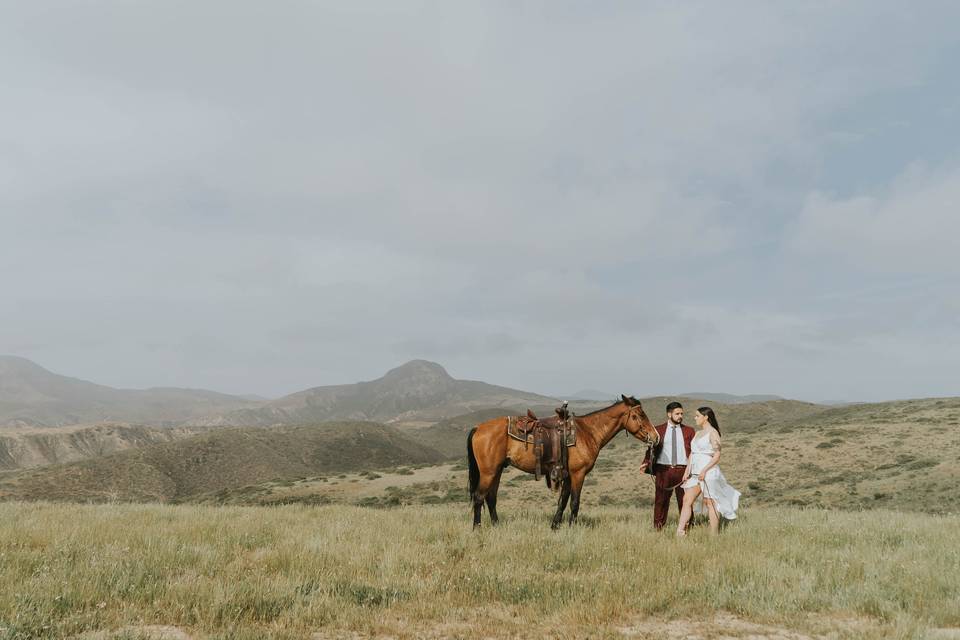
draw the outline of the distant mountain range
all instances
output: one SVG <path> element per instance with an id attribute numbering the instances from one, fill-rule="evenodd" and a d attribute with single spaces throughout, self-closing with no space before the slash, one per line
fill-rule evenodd
<path id="1" fill-rule="evenodd" d="M 433 422 L 484 408 L 500 407 L 515 409 L 532 405 L 554 404 L 557 399 L 477 381 L 457 380 L 451 377 L 441 365 L 423 360 L 415 360 L 391 370 L 376 380 L 343 385 L 315 387 L 266 403 L 259 407 L 242 409 L 208 417 L 194 424 L 203 425 L 265 426 L 280 424 L 303 424 L 331 420 L 367 420 L 387 423 L 406 422 Z"/>
<path id="2" fill-rule="evenodd" d="M 782 396 L 761 394 L 745 395 L 739 395 L 720 393 L 694 392 L 681 394 L 686 397 L 698 398 L 704 400 L 726 404 L 742 404 L 783 400 Z"/>
<path id="3" fill-rule="evenodd" d="M 404 422 L 433 422 L 484 408 L 503 407 L 504 411 L 555 404 L 558 400 L 541 395 L 475 381 L 453 379 L 440 364 L 416 359 L 392 370 L 376 380 L 351 384 L 315 387 L 274 400 L 257 399 L 194 389 L 158 388 L 139 390 L 118 389 L 56 374 L 26 359 L 12 356 L 0 356 L 0 427 L 51 427 L 106 422 L 174 426 L 269 426 L 283 424 L 305 424 L 333 420 L 366 420 L 389 423 Z"/>
<path id="4" fill-rule="evenodd" d="M 691 398 L 726 404 L 742 404 L 780 400 L 785 398 L 775 395 L 754 394 L 750 395 L 740 395 L 721 393 L 695 392 L 689 392 L 677 395 L 678 397 Z M 558 396 L 570 400 L 586 400 L 602 402 L 613 402 L 619 397 L 619 393 L 613 393 L 592 389 L 585 389 L 572 393 Z"/>
<path id="5" fill-rule="evenodd" d="M 26 359 L 13 356 L 0 356 L 0 426 L 43 427 L 61 426 L 101 422 L 121 422 L 169 425 L 181 424 L 201 417 L 244 408 L 258 406 L 263 403 L 236 396 L 205 390 L 170 388 L 155 388 L 140 390 L 118 389 L 53 373 Z"/>
<path id="6" fill-rule="evenodd" d="M 485 409 L 499 409 L 506 413 L 533 407 L 543 410 L 559 403 L 557 398 L 477 381 L 453 379 L 440 364 L 423 360 L 410 361 L 371 381 L 311 388 L 274 400 L 252 396 L 237 396 L 207 390 L 178 388 L 118 389 L 54 373 L 26 359 L 13 356 L 0 356 L 0 427 L 53 427 L 104 423 L 161 426 L 267 426 L 316 423 L 333 420 L 372 421 L 383 423 L 431 424 L 442 420 Z M 577 405 L 580 412 L 615 401 L 619 394 L 589 388 L 562 397 Z M 743 404 L 781 400 L 778 396 L 766 395 L 741 396 L 717 393 L 689 393 L 678 396 L 728 404 Z"/>
<path id="7" fill-rule="evenodd" d="M 571 400 L 586 400 L 602 402 L 612 402 L 619 398 L 619 394 L 606 392 L 594 389 L 584 389 L 573 393 L 565 394 L 560 394 L 560 398 Z"/>

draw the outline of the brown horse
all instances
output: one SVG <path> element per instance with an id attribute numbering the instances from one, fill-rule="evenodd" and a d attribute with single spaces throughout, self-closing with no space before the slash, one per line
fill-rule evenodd
<path id="1" fill-rule="evenodd" d="M 561 484 L 557 510 L 552 522 L 552 528 L 558 528 L 569 498 L 571 504 L 569 522 L 572 526 L 577 520 L 581 490 L 586 476 L 595 464 L 601 448 L 623 429 L 644 442 L 654 445 L 659 441 L 659 436 L 643 410 L 640 402 L 634 398 L 621 395 L 622 400 L 606 408 L 575 418 L 577 431 L 576 445 L 569 448 L 569 475 Z M 480 424 L 469 432 L 467 443 L 471 498 L 474 510 L 474 527 L 480 526 L 483 503 L 487 504 L 492 525 L 498 523 L 496 501 L 502 470 L 509 464 L 528 473 L 535 473 L 536 462 L 533 450 L 524 443 L 509 437 L 507 431 L 508 417 L 500 417 Z"/>

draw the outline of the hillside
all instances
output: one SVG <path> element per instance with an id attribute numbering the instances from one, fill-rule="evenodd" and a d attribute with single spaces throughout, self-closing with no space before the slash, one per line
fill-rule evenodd
<path id="1" fill-rule="evenodd" d="M 407 437 L 395 428 L 373 423 L 328 423 L 319 425 L 265 429 L 241 428 L 219 429 L 184 439 L 111 454 L 77 462 L 11 473 L 0 474 L 0 499 L 99 501 L 105 500 L 179 502 L 231 488 L 243 487 L 263 482 L 355 470 L 367 470 L 409 464 L 433 463 L 442 459 L 443 455 Z"/>
<path id="2" fill-rule="evenodd" d="M 477 423 L 505 413 L 499 409 L 487 409 L 447 419 L 429 427 L 405 430 L 374 424 L 328 424 L 308 427 L 220 428 L 201 435 L 75 463 L 0 475 L 0 496 L 9 499 L 190 501 L 265 504 L 288 502 L 326 502 L 381 505 L 465 500 L 465 434 Z M 935 512 L 952 512 L 960 502 L 960 474 L 952 461 L 960 455 L 960 398 L 947 398 L 837 407 L 826 407 L 786 400 L 725 406 L 715 403 L 724 433 L 723 468 L 730 482 L 744 492 L 744 506 L 788 504 L 846 509 L 883 508 Z M 653 495 L 649 477 L 637 473 L 644 446 L 623 433 L 605 448 L 587 482 L 583 504 L 648 505 Z M 506 507 L 533 506 L 553 501 L 552 494 L 526 474 L 507 468 L 500 498 Z M 655 422 L 664 397 L 643 401 Z M 687 398 L 687 407 L 699 402 Z"/>
<path id="3" fill-rule="evenodd" d="M 261 404 L 239 397 L 205 390 L 170 388 L 156 388 L 140 390 L 118 389 L 53 373 L 26 359 L 12 356 L 0 356 L 0 427 L 14 427 L 35 426 L 48 427 L 102 422 L 145 423 L 157 425 L 171 425 L 214 413 L 233 410 Z"/>
<path id="4" fill-rule="evenodd" d="M 783 401 L 753 405 L 716 406 L 724 435 L 722 467 L 729 482 L 743 492 L 743 507 L 787 505 L 839 509 L 890 509 L 936 513 L 960 513 L 960 468 L 953 462 L 960 458 L 960 398 L 943 398 L 827 408 Z M 445 422 L 432 431 L 431 445 L 449 455 L 452 462 L 416 469 L 414 473 L 381 472 L 376 479 L 352 473 L 334 483 L 309 477 L 293 486 L 264 483 L 257 492 L 229 495 L 230 503 L 269 504 L 294 501 L 386 505 L 465 501 L 466 476 L 464 438 L 471 419 L 486 417 L 484 413 Z M 583 509 L 586 514 L 599 504 L 648 508 L 654 495 L 651 477 L 638 473 L 645 446 L 622 433 L 603 450 L 584 487 Z M 556 497 L 529 475 L 507 467 L 500 487 L 501 515 L 550 504 Z"/>
<path id="5" fill-rule="evenodd" d="M 779 396 L 767 394 L 758 394 L 740 395 L 721 393 L 693 392 L 683 394 L 685 397 L 698 398 L 708 402 L 713 402 L 725 404 L 736 404 L 764 402 L 784 399 Z"/>
<path id="6" fill-rule="evenodd" d="M 351 384 L 317 387 L 298 392 L 260 406 L 207 417 L 194 423 L 202 425 L 268 426 L 278 424 L 300 424 L 334 420 L 365 420 L 390 423 L 417 422 L 434 422 L 482 408 L 501 407 L 512 409 L 534 405 L 556 404 L 557 400 L 535 394 L 480 382 L 454 379 L 438 364 L 422 360 L 414 360 L 392 370 L 376 380 Z"/>
<path id="7" fill-rule="evenodd" d="M 692 417 L 696 407 L 710 404 L 740 432 L 752 432 L 769 424 L 789 422 L 817 414 L 829 408 L 824 406 L 792 400 L 777 400 L 764 402 L 724 405 L 702 399 L 683 397 L 676 398 L 654 397 L 641 400 L 645 411 L 652 422 L 658 424 L 665 421 L 665 406 L 669 401 L 680 400 L 690 417 L 684 421 L 692 425 Z M 466 435 L 470 429 L 482 422 L 511 413 L 524 413 L 525 409 L 510 411 L 495 408 L 481 410 L 443 420 L 433 425 L 408 432 L 411 436 L 448 455 L 452 458 L 461 458 L 464 452 Z M 570 406 L 575 413 L 581 415 L 610 404 L 585 401 L 573 401 Z M 552 415 L 555 404 L 531 407 L 542 417 Z"/>
<path id="8" fill-rule="evenodd" d="M 366 439 L 354 439 L 357 424 L 329 423 L 300 428 L 288 427 L 206 428 L 194 437 L 187 428 L 171 429 L 169 437 L 162 429 L 122 431 L 117 427 L 98 427 L 85 430 L 60 429 L 55 433 L 35 430 L 15 441 L 22 454 L 25 442 L 32 444 L 37 464 L 94 456 L 79 462 L 0 475 L 0 497 L 31 499 L 77 500 L 176 501 L 190 500 L 244 502 L 283 500 L 342 500 L 343 490 L 364 487 L 371 470 L 380 469 L 379 476 L 391 476 L 385 467 L 464 460 L 466 433 L 478 423 L 521 410 L 495 407 L 449 418 L 424 428 L 399 428 L 362 423 Z M 739 434 L 751 433 L 773 422 L 780 424 L 827 409 L 793 401 L 776 401 L 769 403 L 716 406 L 724 420 L 736 425 Z M 342 457 L 303 461 L 304 452 L 326 451 L 330 446 L 338 447 Z M 358 493 L 347 491 L 347 495 L 375 499 L 391 484 L 384 481 Z M 655 421 L 667 401 L 664 397 L 644 400 Z M 461 496 L 462 477 L 443 478 L 454 483 L 440 493 Z M 396 474 L 401 485 L 409 485 L 423 474 L 406 470 Z M 357 474 L 349 484 L 330 479 L 330 475 L 351 472 Z M 582 415 L 596 406 L 577 402 L 572 408 Z M 552 405 L 534 406 L 539 415 L 550 415 Z M 136 451 L 109 453 L 110 446 L 116 450 L 143 447 Z M 684 399 L 689 407 L 703 401 Z M 630 440 L 626 446 L 637 446 Z"/>
<path id="9" fill-rule="evenodd" d="M 117 452 L 180 439 L 196 435 L 202 428 L 168 427 L 152 427 L 137 425 L 113 424 L 94 425 L 53 428 L 10 428 L 0 431 L 0 472 L 76 461 Z"/>
<path id="10" fill-rule="evenodd" d="M 142 424 L 157 426 L 263 426 L 307 424 L 333 420 L 350 420 L 426 424 L 482 408 L 499 407 L 519 412 L 529 406 L 555 405 L 557 401 L 544 396 L 476 381 L 454 379 L 438 364 L 421 360 L 412 361 L 391 370 L 376 380 L 349 384 L 315 387 L 271 401 L 253 396 L 233 396 L 212 391 L 174 388 L 118 389 L 53 373 L 28 360 L 12 356 L 0 356 L 0 428 L 56 427 L 108 422 Z"/>

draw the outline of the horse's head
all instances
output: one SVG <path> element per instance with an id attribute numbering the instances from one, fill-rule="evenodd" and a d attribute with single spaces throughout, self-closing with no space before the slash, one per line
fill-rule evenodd
<path id="1" fill-rule="evenodd" d="M 621 395 L 622 401 L 628 408 L 621 418 L 621 426 L 635 437 L 648 444 L 655 446 L 659 441 L 659 435 L 642 408 L 641 402 L 632 397 Z"/>

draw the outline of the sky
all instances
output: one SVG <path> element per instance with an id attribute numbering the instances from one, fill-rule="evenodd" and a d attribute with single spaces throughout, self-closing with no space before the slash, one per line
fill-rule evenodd
<path id="1" fill-rule="evenodd" d="M 369 380 L 414 357 L 440 362 L 454 376 L 560 396 L 584 388 L 641 396 L 687 392 L 768 393 L 815 401 L 862 401 L 960 394 L 960 30 L 960 5 L 953 2 L 623 2 L 308 2 L 180 1 L 0 2 L 0 353 L 23 356 L 59 373 L 120 387 L 182 386 L 273 397 L 319 385 Z"/>

